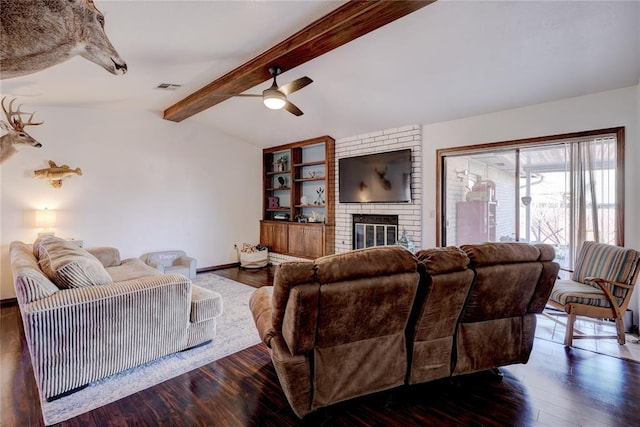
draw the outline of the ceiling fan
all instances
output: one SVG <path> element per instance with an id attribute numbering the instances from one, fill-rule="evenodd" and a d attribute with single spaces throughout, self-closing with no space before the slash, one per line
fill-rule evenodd
<path id="1" fill-rule="evenodd" d="M 270 66 L 269 71 L 273 78 L 273 83 L 269 88 L 264 90 L 262 94 L 211 94 L 217 96 L 253 97 L 262 97 L 264 105 L 271 109 L 284 109 L 297 116 L 300 116 L 304 114 L 301 110 L 287 99 L 288 95 L 303 88 L 314 81 L 308 77 L 302 77 L 280 86 L 277 85 L 276 77 L 282 72 L 281 68 L 277 66 Z"/>

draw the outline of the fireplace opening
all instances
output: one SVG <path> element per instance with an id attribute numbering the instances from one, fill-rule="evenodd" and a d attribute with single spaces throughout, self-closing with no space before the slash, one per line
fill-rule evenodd
<path id="1" fill-rule="evenodd" d="M 359 249 L 377 246 L 394 245 L 397 243 L 398 236 L 397 232 L 398 228 L 398 215 L 359 214 L 354 214 L 352 217 L 352 249 Z"/>

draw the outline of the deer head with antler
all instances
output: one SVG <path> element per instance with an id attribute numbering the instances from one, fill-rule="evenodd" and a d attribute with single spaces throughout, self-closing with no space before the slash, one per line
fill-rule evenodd
<path id="1" fill-rule="evenodd" d="M 126 74 L 127 65 L 112 45 L 104 30 L 105 17 L 95 6 L 92 0 L 0 0 L 0 79 L 12 78 L 36 72 L 63 62 L 77 55 L 81 56 L 101 66 L 108 71 L 117 75 Z"/>
<path id="2" fill-rule="evenodd" d="M 24 131 L 24 127 L 30 125 L 41 125 L 43 122 L 34 123 L 32 120 L 35 113 L 27 113 L 20 111 L 21 104 L 16 111 L 13 109 L 13 105 L 17 98 L 15 98 L 9 102 L 8 109 L 5 106 L 6 95 L 1 101 L 2 109 L 6 117 L 7 121 L 0 120 L 0 127 L 9 133 L 0 137 L 0 164 L 17 152 L 16 145 L 29 145 L 35 147 L 40 147 L 43 145 Z M 26 124 L 22 119 L 22 115 L 30 114 Z"/>

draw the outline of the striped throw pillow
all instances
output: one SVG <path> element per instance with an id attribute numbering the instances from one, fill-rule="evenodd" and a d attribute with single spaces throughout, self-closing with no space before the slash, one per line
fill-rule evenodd
<path id="1" fill-rule="evenodd" d="M 41 270 L 61 289 L 66 289 L 100 285 L 112 283 L 112 279 L 98 259 L 85 250 L 66 240 L 51 236 L 37 240 L 34 244 L 34 252 Z"/>

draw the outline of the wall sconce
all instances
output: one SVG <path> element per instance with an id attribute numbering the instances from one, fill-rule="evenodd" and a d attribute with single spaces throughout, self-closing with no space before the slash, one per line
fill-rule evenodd
<path id="1" fill-rule="evenodd" d="M 50 229 L 56 225 L 56 211 L 54 210 L 44 209 L 40 210 L 36 210 L 35 215 L 35 226 L 44 230 L 38 233 L 38 236 L 49 235 L 54 236 L 54 231 Z"/>

